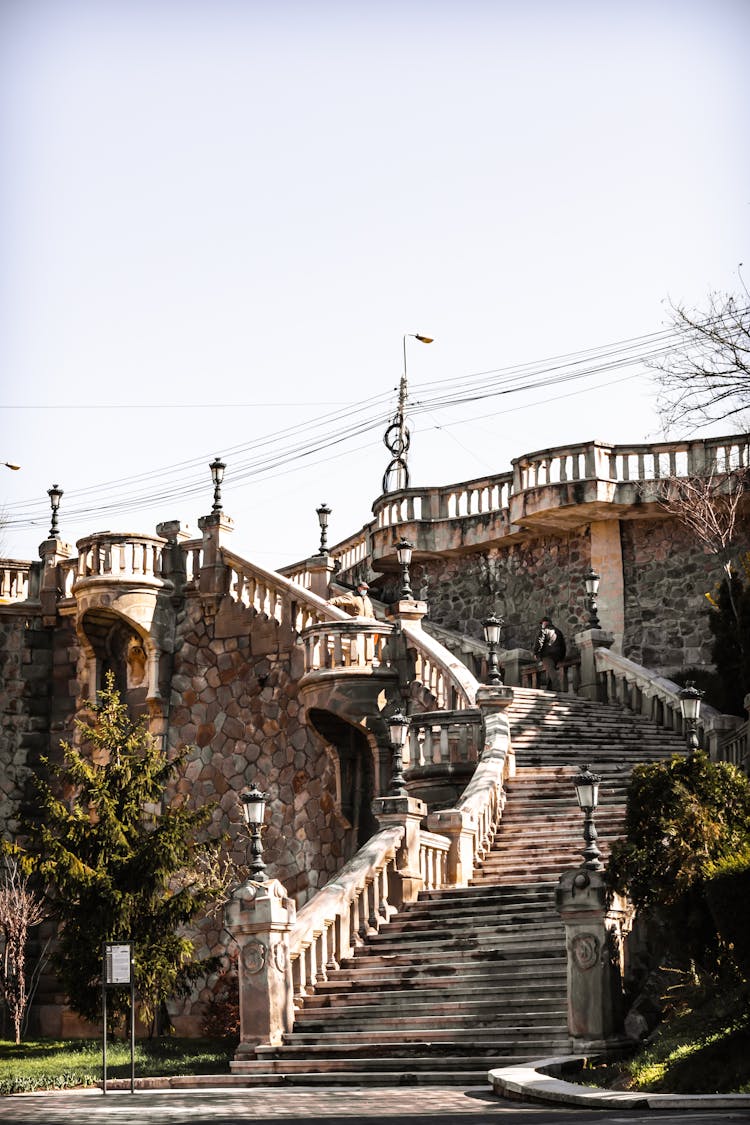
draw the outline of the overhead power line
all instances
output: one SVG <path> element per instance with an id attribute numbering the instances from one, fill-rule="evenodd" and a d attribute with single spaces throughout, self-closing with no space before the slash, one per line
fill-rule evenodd
<path id="1" fill-rule="evenodd" d="M 645 368 L 646 364 L 684 343 L 684 336 L 670 329 L 524 364 L 486 370 L 457 378 L 411 385 L 408 409 L 413 416 L 438 410 L 453 409 L 488 399 L 549 388 L 610 373 Z M 371 432 L 384 429 L 393 413 L 393 389 L 356 403 L 346 403 L 326 413 L 221 451 L 224 457 L 231 460 L 231 479 L 228 490 L 252 480 L 265 480 L 298 467 L 330 459 L 330 451 L 356 441 Z M 158 469 L 66 492 L 66 517 L 72 520 L 137 511 L 204 493 L 206 488 L 206 463 L 217 453 L 214 448 L 205 454 Z M 6 526 L 16 526 L 43 521 L 49 512 L 45 497 L 10 503 L 5 506 Z M 539 406 L 551 400 L 546 398 L 534 404 Z"/>

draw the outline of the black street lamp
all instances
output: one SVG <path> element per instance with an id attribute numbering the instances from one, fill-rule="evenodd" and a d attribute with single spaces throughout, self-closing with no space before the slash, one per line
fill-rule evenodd
<path id="1" fill-rule="evenodd" d="M 249 867 L 250 875 L 261 880 L 265 872 L 266 866 L 262 859 L 263 849 L 261 839 L 261 830 L 264 820 L 266 803 L 268 799 L 267 795 L 260 791 L 253 781 L 250 789 L 241 794 L 243 816 L 249 829 L 251 838 L 250 849 L 251 861 Z"/>
<path id="2" fill-rule="evenodd" d="M 214 487 L 214 492 L 212 514 L 220 514 L 222 511 L 221 494 L 221 485 L 223 480 L 226 467 L 225 463 L 218 457 L 209 465 Z"/>
<path id="3" fill-rule="evenodd" d="M 601 777 L 591 772 L 586 765 L 574 780 L 577 799 L 579 806 L 584 811 L 584 834 L 585 848 L 583 852 L 584 867 L 590 870 L 601 871 L 604 865 L 601 859 L 601 854 L 597 841 L 598 837 L 594 822 L 594 811 L 598 804 L 598 791 Z"/>
<path id="4" fill-rule="evenodd" d="M 413 599 L 413 595 L 410 584 L 410 579 L 409 568 L 412 556 L 413 546 L 408 540 L 402 537 L 396 548 L 396 553 L 402 572 L 402 586 L 400 596 L 403 599 Z"/>
<path id="5" fill-rule="evenodd" d="M 64 493 L 55 483 L 48 491 L 50 501 L 52 517 L 48 538 L 52 539 L 57 537 L 59 533 L 58 520 L 58 513 L 61 499 Z"/>
<path id="6" fill-rule="evenodd" d="M 596 629 L 600 628 L 600 622 L 598 616 L 598 593 L 600 580 L 600 576 L 590 567 L 584 578 L 587 600 L 587 605 L 589 616 L 589 628 Z"/>
<path id="7" fill-rule="evenodd" d="M 331 510 L 324 501 L 316 510 L 320 528 L 320 542 L 318 554 L 323 555 L 327 553 L 327 531 L 329 518 Z"/>
<path id="8" fill-rule="evenodd" d="M 684 687 L 679 694 L 681 713 L 686 729 L 686 739 L 689 755 L 699 749 L 699 741 L 697 731 L 697 726 L 704 692 L 696 688 L 693 681 L 687 681 Z"/>
<path id="9" fill-rule="evenodd" d="M 484 637 L 488 647 L 488 666 L 487 683 L 492 684 L 502 684 L 502 677 L 499 666 L 497 651 L 500 642 L 501 632 L 504 623 L 502 618 L 492 614 L 483 622 Z"/>
<path id="10" fill-rule="evenodd" d="M 396 711 L 388 721 L 389 737 L 392 749 L 392 770 L 390 791 L 389 796 L 404 797 L 408 796 L 403 771 L 403 750 L 408 738 L 409 726 L 409 719 L 400 711 Z"/>

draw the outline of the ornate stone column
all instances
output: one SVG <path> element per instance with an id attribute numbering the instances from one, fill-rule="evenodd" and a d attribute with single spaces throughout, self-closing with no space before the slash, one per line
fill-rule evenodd
<path id="1" fill-rule="evenodd" d="M 565 872 L 560 879 L 556 892 L 556 906 L 564 922 L 567 957 L 568 1028 L 570 1035 L 588 1048 L 611 1045 L 622 1037 L 623 1006 L 622 999 L 622 982 L 624 967 L 624 941 L 632 926 L 633 910 L 625 900 L 615 895 L 611 897 L 602 872 L 579 867 Z"/>
<path id="2" fill-rule="evenodd" d="M 238 945 L 240 1040 L 235 1056 L 237 1063 L 254 1055 L 256 1046 L 260 1044 L 277 1045 L 292 1027 L 294 1018 L 292 973 L 289 952 L 289 935 L 296 917 L 296 908 L 280 881 L 273 879 L 263 882 L 249 880 L 237 887 L 225 909 L 226 926 Z"/>
<path id="3" fill-rule="evenodd" d="M 203 553 L 200 577 L 200 593 L 206 613 L 212 615 L 216 613 L 222 599 L 227 592 L 227 570 L 223 563 L 221 551 L 233 529 L 233 520 L 221 511 L 199 518 L 198 525 L 203 534 Z"/>

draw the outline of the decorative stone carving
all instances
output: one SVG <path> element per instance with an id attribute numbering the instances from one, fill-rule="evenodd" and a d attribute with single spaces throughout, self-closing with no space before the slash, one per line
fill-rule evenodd
<path id="1" fill-rule="evenodd" d="M 576 965 L 580 971 L 586 972 L 594 968 L 599 959 L 600 945 L 596 936 L 589 933 L 575 935 L 571 944 L 571 952 Z"/>
<path id="2" fill-rule="evenodd" d="M 242 953 L 243 965 L 246 971 L 250 974 L 255 974 L 259 972 L 264 968 L 266 961 L 266 948 L 260 941 L 250 941 L 244 947 Z"/>

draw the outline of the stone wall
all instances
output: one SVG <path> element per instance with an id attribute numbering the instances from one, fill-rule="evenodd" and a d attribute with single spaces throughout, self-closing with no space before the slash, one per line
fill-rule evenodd
<path id="1" fill-rule="evenodd" d="M 714 591 L 723 576 L 717 557 L 702 551 L 688 531 L 676 521 L 667 519 L 621 521 L 621 536 L 624 578 L 625 626 L 623 654 L 637 663 L 667 673 L 681 668 L 703 664 L 711 666 L 711 639 L 707 619 L 706 593 Z"/>
<path id="2" fill-rule="evenodd" d="M 75 656 L 78 644 L 70 620 L 62 620 L 55 630 L 43 626 L 40 615 L 13 612 L 0 617 L 0 822 L 4 837 L 13 838 L 19 833 L 23 815 L 30 811 L 30 776 L 39 768 L 41 756 L 51 753 L 59 739 L 70 735 L 74 705 Z"/>
<path id="3" fill-rule="evenodd" d="M 502 643 L 504 648 L 532 648 L 537 632 L 540 617 L 547 612 L 569 638 L 585 625 L 584 584 L 583 577 L 590 559 L 588 533 L 554 535 L 513 542 L 504 547 L 458 556 L 437 557 L 414 563 L 411 571 L 413 592 L 429 604 L 429 619 L 446 628 L 483 640 L 482 622 L 491 613 L 499 613 L 505 620 Z M 395 600 L 398 587 L 391 582 L 384 595 Z"/>

